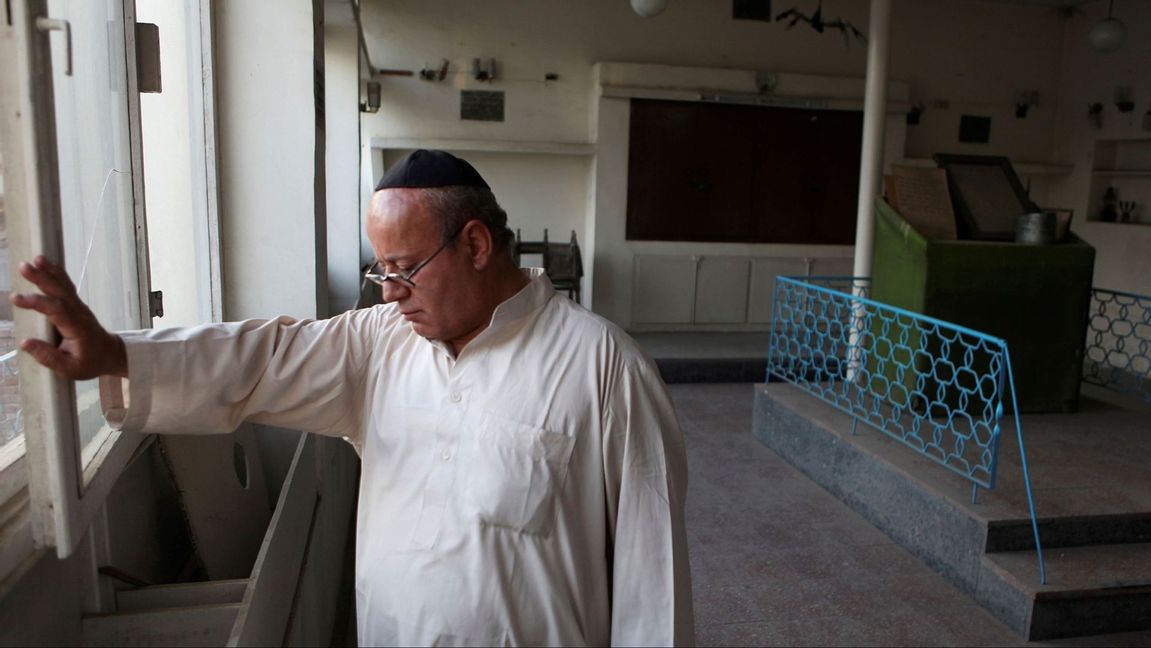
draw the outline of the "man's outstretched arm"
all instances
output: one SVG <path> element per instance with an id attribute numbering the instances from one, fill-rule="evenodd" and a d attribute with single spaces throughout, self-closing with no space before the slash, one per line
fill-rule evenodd
<path id="1" fill-rule="evenodd" d="M 128 365 L 125 347 L 120 337 L 109 332 L 101 325 L 91 310 L 79 297 L 74 285 L 63 267 L 40 255 L 31 262 L 21 262 L 18 272 L 42 292 L 36 293 L 12 293 L 9 299 L 14 306 L 38 312 L 46 316 L 49 322 L 59 333 L 61 340 L 57 343 L 36 339 L 25 339 L 20 344 L 20 349 L 63 378 L 75 380 L 91 379 L 104 375 L 128 378 Z"/>

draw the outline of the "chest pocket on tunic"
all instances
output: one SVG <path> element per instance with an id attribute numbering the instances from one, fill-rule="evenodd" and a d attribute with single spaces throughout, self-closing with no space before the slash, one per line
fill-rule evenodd
<path id="1" fill-rule="evenodd" d="M 548 536 L 554 523 L 557 497 L 565 482 L 575 440 L 570 437 L 483 412 L 472 441 L 468 461 L 468 474 L 466 486 L 466 498 L 482 522 L 535 535 Z"/>

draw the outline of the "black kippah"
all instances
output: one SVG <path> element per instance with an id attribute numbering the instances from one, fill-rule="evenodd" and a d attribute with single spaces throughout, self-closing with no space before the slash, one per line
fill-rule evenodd
<path id="1" fill-rule="evenodd" d="M 489 186 L 471 164 L 445 151 L 420 149 L 411 153 L 387 172 L 376 186 L 375 191 L 391 188 L 426 188 L 456 186 L 478 187 L 491 190 Z"/>

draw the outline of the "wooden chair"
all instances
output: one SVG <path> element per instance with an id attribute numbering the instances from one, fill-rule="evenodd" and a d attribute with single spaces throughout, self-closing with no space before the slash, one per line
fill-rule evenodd
<path id="1" fill-rule="evenodd" d="M 517 228 L 513 251 L 514 261 L 519 265 L 523 254 L 539 254 L 542 258 L 542 266 L 556 290 L 567 293 L 568 297 L 579 303 L 581 298 L 581 281 L 583 273 L 582 258 L 574 229 L 569 243 L 549 243 L 547 230 L 545 229 L 542 241 L 523 241 Z"/>

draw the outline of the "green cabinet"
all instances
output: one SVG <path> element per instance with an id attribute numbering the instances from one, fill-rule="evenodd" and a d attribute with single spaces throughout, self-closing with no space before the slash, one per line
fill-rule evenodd
<path id="1" fill-rule="evenodd" d="M 1006 340 L 1011 355 L 1020 412 L 1069 412 L 1077 409 L 1094 261 L 1094 248 L 1070 233 L 1066 242 L 1047 246 L 1029 246 L 1006 242 L 930 240 L 921 235 L 882 199 L 878 199 L 872 281 L 872 299 L 963 326 Z"/>

